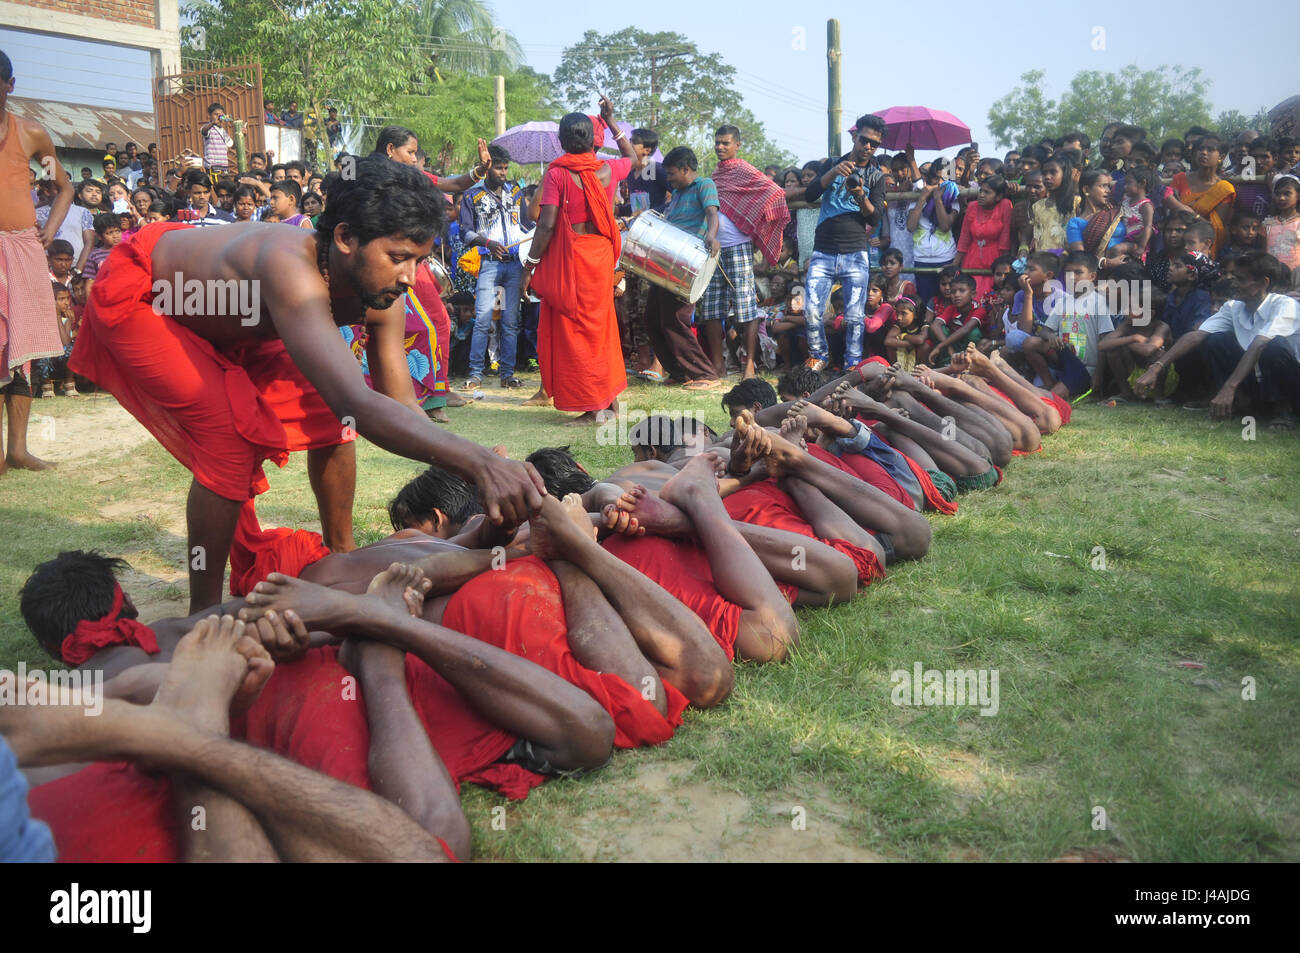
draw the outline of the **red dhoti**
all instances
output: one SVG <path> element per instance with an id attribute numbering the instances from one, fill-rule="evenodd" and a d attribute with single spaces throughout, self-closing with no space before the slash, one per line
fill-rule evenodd
<path id="1" fill-rule="evenodd" d="M 568 642 L 567 625 L 558 580 L 542 560 L 530 557 L 509 562 L 504 570 L 483 573 L 460 588 L 449 600 L 441 624 L 472 636 L 533 662 L 585 691 L 609 713 L 616 726 L 615 746 L 626 748 L 663 743 L 672 736 L 689 701 L 675 688 L 664 681 L 667 715 L 661 714 L 640 692 L 617 675 L 593 671 L 577 661 Z"/>
<path id="2" fill-rule="evenodd" d="M 268 488 L 261 464 L 269 459 L 282 467 L 292 451 L 336 445 L 354 439 L 299 370 L 279 339 L 246 340 L 221 348 L 153 308 L 152 250 L 162 236 L 184 224 L 161 223 L 144 227 L 133 240 L 113 249 L 95 281 L 69 363 L 70 368 L 110 391 L 204 487 L 227 499 L 244 501 Z"/>

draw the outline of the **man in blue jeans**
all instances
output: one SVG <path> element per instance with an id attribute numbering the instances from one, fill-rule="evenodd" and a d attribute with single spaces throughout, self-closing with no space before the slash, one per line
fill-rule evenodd
<path id="1" fill-rule="evenodd" d="M 878 229 L 885 210 L 883 172 L 869 161 L 883 139 L 886 126 L 881 118 L 868 114 L 857 119 L 852 152 L 822 163 L 804 195 L 809 203 L 822 202 L 806 279 L 806 327 L 809 356 L 805 366 L 820 372 L 827 364 L 829 353 L 823 322 L 825 306 L 836 280 L 843 288 L 845 304 L 845 369 L 861 361 L 869 268 L 868 251 L 868 227 Z"/>
<path id="2" fill-rule="evenodd" d="M 519 324 L 520 289 L 523 269 L 516 246 L 533 227 L 521 187 L 506 182 L 510 160 L 509 154 L 499 146 L 492 145 L 487 148 L 492 162 L 483 182 L 470 188 L 462 198 L 458 221 L 465 246 L 487 249 L 481 261 L 475 296 L 475 320 L 469 358 L 470 375 L 464 389 L 474 390 L 481 386 L 493 313 L 499 307 L 501 314 L 498 335 L 498 362 L 501 387 L 516 390 L 523 385 L 514 375 Z"/>

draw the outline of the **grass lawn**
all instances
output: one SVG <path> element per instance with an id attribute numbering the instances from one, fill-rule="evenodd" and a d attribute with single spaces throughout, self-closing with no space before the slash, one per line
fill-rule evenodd
<path id="1" fill-rule="evenodd" d="M 716 711 L 688 713 L 682 731 L 662 748 L 619 753 L 606 769 L 580 781 L 548 783 L 518 804 L 468 786 L 463 798 L 482 860 L 745 859 L 1045 860 L 1060 857 L 1152 861 L 1243 861 L 1300 859 L 1300 582 L 1300 437 L 1263 432 L 1246 441 L 1240 423 L 1212 424 L 1202 411 L 1086 407 L 1036 455 L 1014 461 L 1001 487 L 963 497 L 958 516 L 933 516 L 934 542 L 926 560 L 900 565 L 849 605 L 800 613 L 802 645 L 785 665 L 740 666 L 733 697 Z M 55 422 L 32 447 L 66 463 L 53 474 L 12 473 L 0 480 L 0 515 L 7 529 L 0 553 L 0 667 L 49 665 L 21 622 L 16 592 L 34 565 L 65 548 L 95 548 L 128 558 L 134 570 L 124 582 L 150 619 L 185 607 L 183 506 L 189 475 L 152 441 L 136 444 L 114 403 L 57 399 L 37 402 L 36 411 Z M 565 427 L 555 411 L 522 408 L 490 386 L 488 403 L 453 411 L 453 431 L 520 456 L 539 446 L 572 444 L 578 458 L 597 476 L 630 458 L 626 447 L 597 445 L 596 432 Z M 998 671 L 1000 709 L 986 718 L 977 707 L 911 707 L 892 704 L 891 672 L 925 668 Z M 384 503 L 416 467 L 363 444 L 356 510 L 359 543 L 388 533 Z M 271 477 L 258 511 L 265 524 L 319 528 L 302 458 Z M 720 430 L 727 424 L 717 397 L 637 384 L 627 395 L 634 408 L 694 411 Z"/>

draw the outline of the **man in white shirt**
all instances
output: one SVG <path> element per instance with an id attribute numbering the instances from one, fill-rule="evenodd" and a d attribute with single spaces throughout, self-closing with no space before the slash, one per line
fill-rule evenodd
<path id="1" fill-rule="evenodd" d="M 1246 253 L 1236 261 L 1236 296 L 1203 322 L 1198 330 L 1185 333 L 1166 354 L 1160 356 L 1134 385 L 1140 394 L 1151 391 L 1162 367 L 1202 345 L 1220 389 L 1209 406 L 1213 419 L 1223 419 L 1251 410 L 1254 405 L 1270 406 L 1273 416 L 1268 425 L 1274 430 L 1293 430 L 1296 422 L 1294 414 L 1300 399 L 1300 303 L 1283 293 L 1290 285 L 1290 271 L 1272 255 L 1258 251 Z"/>

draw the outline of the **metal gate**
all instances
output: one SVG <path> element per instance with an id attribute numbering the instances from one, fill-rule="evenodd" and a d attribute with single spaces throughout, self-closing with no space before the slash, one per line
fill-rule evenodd
<path id="1" fill-rule="evenodd" d="M 178 163 L 185 149 L 202 157 L 204 144 L 199 129 L 207 121 L 209 105 L 220 102 L 229 120 L 245 120 L 244 134 L 248 153 L 264 151 L 262 69 L 259 61 L 187 71 L 158 78 L 154 88 L 155 111 L 157 116 L 159 153 L 165 166 Z M 229 159 L 229 168 L 236 168 L 235 153 L 232 148 Z"/>

